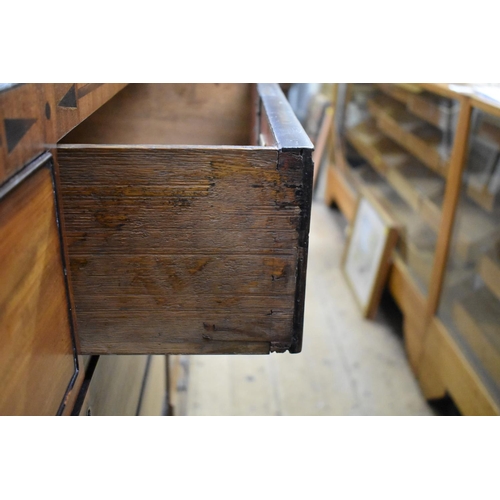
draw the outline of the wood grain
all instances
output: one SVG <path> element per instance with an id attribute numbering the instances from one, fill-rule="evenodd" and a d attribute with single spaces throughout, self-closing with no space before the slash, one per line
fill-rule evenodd
<path id="1" fill-rule="evenodd" d="M 141 392 L 146 371 L 148 356 L 100 356 L 94 371 L 87 387 L 84 401 L 79 411 L 79 416 L 136 416 L 138 412 Z"/>
<path id="2" fill-rule="evenodd" d="M 56 218 L 56 211 L 50 165 L 46 163 L 0 200 L 0 309 L 0 415 L 55 415 L 59 409 L 76 369 L 71 330 L 69 310 L 62 259 L 60 239 Z"/>
<path id="3" fill-rule="evenodd" d="M 51 146 L 108 100 L 120 90 L 124 88 L 126 84 L 66 84 L 37 84 L 30 83 L 16 85 L 0 93 L 0 184 L 17 172 L 26 164 Z M 74 102 L 70 99 L 66 99 L 66 103 L 74 105 L 74 107 L 65 107 L 60 103 L 71 88 L 74 88 Z"/>
<path id="4" fill-rule="evenodd" d="M 43 87 L 35 84 L 27 84 L 14 87 L 0 93 L 0 185 L 24 165 L 44 151 L 47 140 L 53 133 L 47 129 L 52 128 L 52 122 L 46 118 L 45 113 L 46 100 Z"/>
<path id="5" fill-rule="evenodd" d="M 214 351 L 214 346 L 227 341 L 229 350 L 238 350 L 234 343 L 255 343 L 258 350 L 271 344 L 283 349 L 290 346 L 294 322 L 299 246 L 301 187 L 303 173 L 301 165 L 283 162 L 279 167 L 278 150 L 262 148 L 209 149 L 63 146 L 58 151 L 63 198 L 80 340 L 83 353 L 188 353 Z"/>
<path id="6" fill-rule="evenodd" d="M 158 144 L 181 145 L 251 145 L 251 124 L 249 118 L 251 114 L 251 84 L 199 84 L 131 84 L 95 113 L 77 129 L 63 139 L 65 143 L 96 144 Z"/>

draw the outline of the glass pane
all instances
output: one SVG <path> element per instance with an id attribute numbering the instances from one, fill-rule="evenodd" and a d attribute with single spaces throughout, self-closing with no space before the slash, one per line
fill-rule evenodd
<path id="1" fill-rule="evenodd" d="M 338 168 L 343 168 L 350 183 L 357 192 L 364 186 L 368 187 L 401 225 L 398 252 L 407 265 L 411 274 L 423 293 L 427 294 L 441 219 L 441 213 L 449 161 L 454 139 L 460 103 L 424 90 L 416 85 L 374 84 L 351 84 L 339 91 L 339 101 L 345 102 L 342 115 L 337 117 L 338 140 L 345 162 Z"/>
<path id="2" fill-rule="evenodd" d="M 472 113 L 466 165 L 463 172 L 461 196 L 457 208 L 450 253 L 438 315 L 493 395 L 500 401 L 500 205 L 498 196 L 500 189 L 500 119 L 475 108 Z"/>

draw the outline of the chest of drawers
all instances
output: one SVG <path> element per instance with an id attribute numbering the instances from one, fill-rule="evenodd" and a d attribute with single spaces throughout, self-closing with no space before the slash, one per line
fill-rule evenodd
<path id="1" fill-rule="evenodd" d="M 277 85 L 215 84 L 98 84 L 32 85 L 13 86 L 0 93 L 0 107 L 3 120 L 0 219 L 2 272 L 0 327 L 1 356 L 5 357 L 0 374 L 0 414 L 80 413 L 74 402 L 82 406 L 91 381 L 85 381 L 83 355 L 139 355 L 297 352 L 301 350 L 312 176 L 312 146 Z M 30 401 L 35 390 L 46 404 L 21 405 L 21 390 Z M 146 369 L 142 366 L 133 368 L 145 383 Z M 116 373 L 128 372 L 117 361 Z"/>

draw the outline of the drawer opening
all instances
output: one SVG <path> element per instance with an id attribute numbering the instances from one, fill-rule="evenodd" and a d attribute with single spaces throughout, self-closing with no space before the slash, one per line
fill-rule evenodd
<path id="1" fill-rule="evenodd" d="M 57 157 L 79 343 L 82 354 L 263 354 L 275 351 L 301 352 L 308 233 L 312 190 L 312 146 L 277 84 L 240 84 L 146 85 L 129 85 L 58 144 Z M 256 146 L 257 136 L 265 146 Z"/>
<path id="2" fill-rule="evenodd" d="M 242 146 L 251 145 L 252 84 L 130 84 L 62 139 L 61 144 L 176 145 L 211 145 Z"/>

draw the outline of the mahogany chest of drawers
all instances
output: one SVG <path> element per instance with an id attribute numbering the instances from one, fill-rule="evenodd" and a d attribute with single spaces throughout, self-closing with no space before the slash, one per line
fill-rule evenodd
<path id="1" fill-rule="evenodd" d="M 0 368 L 0 414 L 145 414 L 161 407 L 156 400 L 166 386 L 155 384 L 152 373 L 164 374 L 164 354 L 260 354 L 301 351 L 312 177 L 312 146 L 277 84 L 29 84 L 7 86 L 0 93 Z"/>

